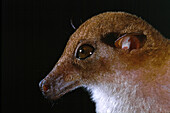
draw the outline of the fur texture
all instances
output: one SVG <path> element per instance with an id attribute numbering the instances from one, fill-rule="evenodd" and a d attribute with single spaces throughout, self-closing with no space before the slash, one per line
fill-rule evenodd
<path id="1" fill-rule="evenodd" d="M 106 12 L 93 17 L 82 24 L 70 38 L 67 44 L 63 54 L 57 63 L 54 68 L 39 84 L 42 91 L 44 95 L 50 99 L 56 99 L 60 97 L 66 93 L 72 90 L 82 86 L 87 88 L 91 92 L 93 101 L 96 103 L 96 113 L 124 113 L 137 112 L 135 113 L 143 112 L 147 113 L 170 112 L 170 80 L 169 76 L 170 64 L 169 47 L 170 41 L 162 36 L 159 32 L 146 22 L 140 18 L 136 16 L 127 13 L 121 12 Z M 139 36 L 139 40 L 141 40 L 140 48 L 130 50 L 123 50 L 114 46 L 115 41 L 124 34 L 128 34 L 136 36 L 136 34 L 143 34 Z M 90 45 L 90 49 L 94 48 L 94 52 L 89 55 L 90 56 L 82 60 L 76 57 L 77 53 L 80 47 L 86 44 Z"/>

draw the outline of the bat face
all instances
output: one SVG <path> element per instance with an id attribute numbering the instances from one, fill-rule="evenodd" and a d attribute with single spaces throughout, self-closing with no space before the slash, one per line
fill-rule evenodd
<path id="1" fill-rule="evenodd" d="M 165 40 L 155 29 L 140 18 L 129 14 L 120 12 L 116 13 L 112 12 L 108 12 L 93 17 L 82 24 L 70 38 L 63 53 L 63 54 L 51 72 L 41 81 L 39 85 L 42 92 L 46 97 L 53 100 L 58 98 L 70 91 L 82 86 L 86 87 L 96 85 L 108 83 L 114 84 L 120 78 L 125 77 L 125 80 L 134 78 L 133 79 L 135 85 L 139 81 L 143 83 L 147 80 L 154 79 L 151 77 L 147 78 L 148 74 L 143 75 L 139 73 L 145 72 L 145 69 L 150 68 L 154 66 L 158 68 L 161 61 L 157 61 L 152 58 L 156 54 L 158 55 L 163 53 L 159 51 L 152 51 L 156 48 L 161 47 L 160 44 Z M 133 77 L 132 76 L 129 72 L 134 72 Z"/>

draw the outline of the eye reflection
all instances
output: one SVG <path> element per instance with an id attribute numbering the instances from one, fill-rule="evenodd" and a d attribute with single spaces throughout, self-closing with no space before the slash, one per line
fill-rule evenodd
<path id="1" fill-rule="evenodd" d="M 94 50 L 94 47 L 88 44 L 83 44 L 85 45 L 80 46 L 77 51 L 76 55 L 76 59 L 77 58 L 82 60 L 85 59 L 93 54 Z"/>

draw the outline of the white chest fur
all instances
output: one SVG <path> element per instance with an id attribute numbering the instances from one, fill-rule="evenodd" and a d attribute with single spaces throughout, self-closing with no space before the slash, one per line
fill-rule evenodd
<path id="1" fill-rule="evenodd" d="M 134 111 L 133 112 L 137 110 L 138 109 L 134 109 L 131 104 L 128 98 L 129 97 L 127 93 L 129 93 L 133 94 L 134 97 L 136 94 L 136 89 L 133 90 L 133 92 L 129 92 L 130 90 L 128 88 L 124 90 L 121 91 L 121 90 L 115 87 L 111 89 L 107 87 L 103 86 L 102 88 L 100 87 L 96 87 L 92 88 L 92 98 L 93 100 L 96 104 L 96 112 L 99 113 L 117 113 L 130 112 Z"/>
<path id="2" fill-rule="evenodd" d="M 99 113 L 143 113 L 156 112 L 160 112 L 162 111 L 158 104 L 158 106 L 157 107 L 157 103 L 153 98 L 147 97 L 149 98 L 144 98 L 144 95 L 142 94 L 139 95 L 140 91 L 138 93 L 138 86 L 135 86 L 131 87 L 126 85 L 127 87 L 125 88 L 123 84 L 121 87 L 115 86 L 101 85 L 100 87 L 98 86 L 94 86 L 90 88 L 89 88 L 92 94 L 92 98 L 93 100 L 96 104 L 96 112 Z M 153 108 L 154 106 L 154 110 L 150 110 Z"/>

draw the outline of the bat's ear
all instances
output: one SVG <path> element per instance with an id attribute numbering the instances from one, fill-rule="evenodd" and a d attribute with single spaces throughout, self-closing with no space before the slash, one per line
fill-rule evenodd
<path id="1" fill-rule="evenodd" d="M 130 33 L 132 34 L 125 34 L 121 36 L 116 40 L 114 44 L 116 48 L 118 48 L 126 50 L 130 50 L 137 49 L 141 48 L 144 44 L 146 40 L 146 36 L 142 34 L 134 33 Z"/>
<path id="2" fill-rule="evenodd" d="M 118 48 L 121 49 L 128 50 L 130 51 L 134 49 L 138 49 L 142 47 L 143 47 L 143 46 L 145 43 L 147 38 L 145 37 L 147 36 L 141 33 L 129 33 L 121 35 L 117 33 L 109 33 L 105 35 L 101 38 L 101 40 L 102 42 L 112 47 Z"/>

